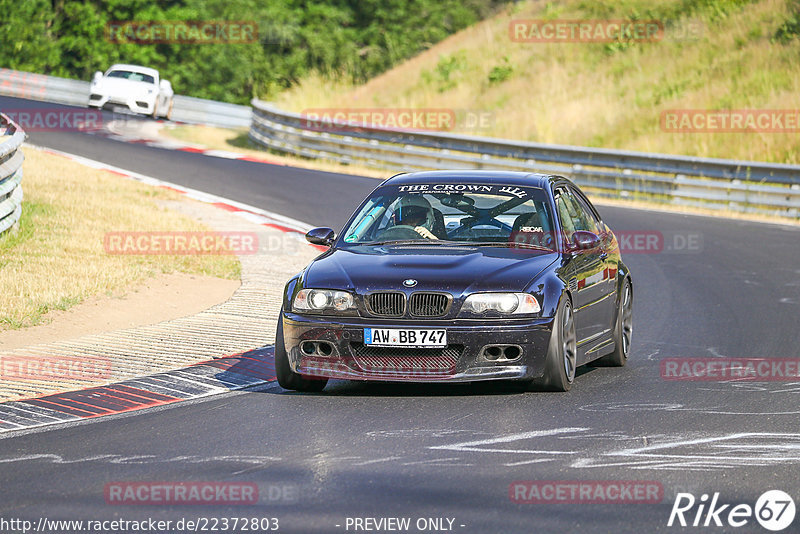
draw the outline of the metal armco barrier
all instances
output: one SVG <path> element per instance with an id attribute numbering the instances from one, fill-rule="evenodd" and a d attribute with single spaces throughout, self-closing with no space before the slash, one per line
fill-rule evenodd
<path id="1" fill-rule="evenodd" d="M 346 164 L 357 164 L 391 170 L 482 168 L 517 170 L 565 175 L 594 194 L 614 198 L 648 198 L 670 203 L 741 212 L 773 214 L 796 219 L 800 217 L 800 166 L 543 144 L 433 132 L 401 131 L 346 123 L 311 121 L 299 114 L 283 111 L 257 99 L 252 100 L 252 108 L 190 97 L 175 95 L 172 120 L 226 127 L 250 127 L 249 138 L 262 147 L 309 158 L 327 159 Z M 82 106 L 88 105 L 89 84 L 85 82 L 0 68 L 0 94 L 30 99 Z"/>
<path id="2" fill-rule="evenodd" d="M 677 204 L 752 213 L 765 213 L 800 219 L 800 166 L 555 145 L 550 145 L 436 132 L 403 131 L 346 123 L 311 120 L 301 115 L 280 110 L 255 98 L 249 139 L 263 147 L 300 156 L 395 170 L 444 169 L 502 169 L 557 174 L 566 176 L 596 195 L 614 198 L 646 198 Z"/>
<path id="3" fill-rule="evenodd" d="M 21 182 L 23 172 L 22 165 L 24 157 L 20 148 L 26 137 L 25 132 L 6 116 L 0 113 L 0 235 L 14 227 L 21 217 L 23 194 Z"/>
<path id="4" fill-rule="evenodd" d="M 203 99 L 180 95 L 175 95 L 172 120 L 190 123 L 197 123 L 230 128 L 245 128 L 250 126 L 252 110 L 247 106 L 243 106 Z"/>
<path id="5" fill-rule="evenodd" d="M 16 97 L 84 107 L 88 106 L 90 82 L 68 79 L 7 69 L 0 69 L 0 95 Z M 251 107 L 243 106 L 179 95 L 174 95 L 172 121 L 207 124 L 215 126 L 236 128 L 249 127 L 251 120 Z"/>

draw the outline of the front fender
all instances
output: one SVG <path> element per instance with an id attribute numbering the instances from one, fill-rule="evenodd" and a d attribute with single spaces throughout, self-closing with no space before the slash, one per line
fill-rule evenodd
<path id="1" fill-rule="evenodd" d="M 299 280 L 299 276 L 298 274 L 286 283 L 284 290 L 283 297 L 283 309 L 287 311 L 291 310 L 291 303 L 293 299 L 296 287 Z"/>
<path id="2" fill-rule="evenodd" d="M 564 282 L 553 272 L 551 272 L 536 280 L 533 285 L 529 288 L 529 292 L 533 293 L 540 302 L 541 312 L 541 317 L 555 317 L 559 304 L 563 296 L 568 293 L 568 289 Z"/>

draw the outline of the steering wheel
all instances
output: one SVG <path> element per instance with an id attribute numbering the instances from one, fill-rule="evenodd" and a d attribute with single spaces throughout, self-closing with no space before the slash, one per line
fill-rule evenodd
<path id="1" fill-rule="evenodd" d="M 452 237 L 460 237 L 465 232 L 478 225 L 487 225 L 496 227 L 500 229 L 508 231 L 509 233 L 512 231 L 512 227 L 502 222 L 495 219 L 486 218 L 476 219 L 473 218 L 465 223 L 465 224 L 454 230 L 451 234 Z"/>
<path id="2" fill-rule="evenodd" d="M 397 225 L 386 229 L 377 237 L 377 241 L 404 240 L 414 240 L 423 239 L 425 238 L 410 225 Z"/>

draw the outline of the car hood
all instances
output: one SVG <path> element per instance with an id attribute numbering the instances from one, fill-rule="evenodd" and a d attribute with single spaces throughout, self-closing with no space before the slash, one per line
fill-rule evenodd
<path id="1" fill-rule="evenodd" d="M 148 89 L 156 91 L 157 86 L 153 84 L 139 81 L 133 81 L 120 78 L 101 78 L 93 88 L 112 93 L 121 94 L 147 94 Z"/>
<path id="2" fill-rule="evenodd" d="M 539 273 L 559 258 L 555 252 L 516 248 L 453 246 L 357 246 L 352 248 L 331 250 L 313 261 L 305 271 L 303 277 L 303 286 L 308 287 L 354 290 L 359 293 L 377 290 L 402 289 L 404 280 L 413 279 L 417 281 L 414 290 L 433 290 L 448 291 L 455 296 L 480 291 L 525 291 Z"/>

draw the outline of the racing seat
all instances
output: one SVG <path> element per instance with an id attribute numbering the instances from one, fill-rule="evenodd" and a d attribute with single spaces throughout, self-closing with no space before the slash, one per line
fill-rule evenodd
<path id="1" fill-rule="evenodd" d="M 545 227 L 538 212 L 530 212 L 518 216 L 515 220 L 512 227 L 512 231 L 509 237 L 509 242 L 523 243 L 551 248 L 553 247 L 553 237 L 549 228 Z"/>
<path id="2" fill-rule="evenodd" d="M 432 208 L 434 219 L 431 231 L 437 238 L 442 239 L 447 239 L 448 235 L 447 234 L 443 214 L 441 211 L 435 208 Z"/>

